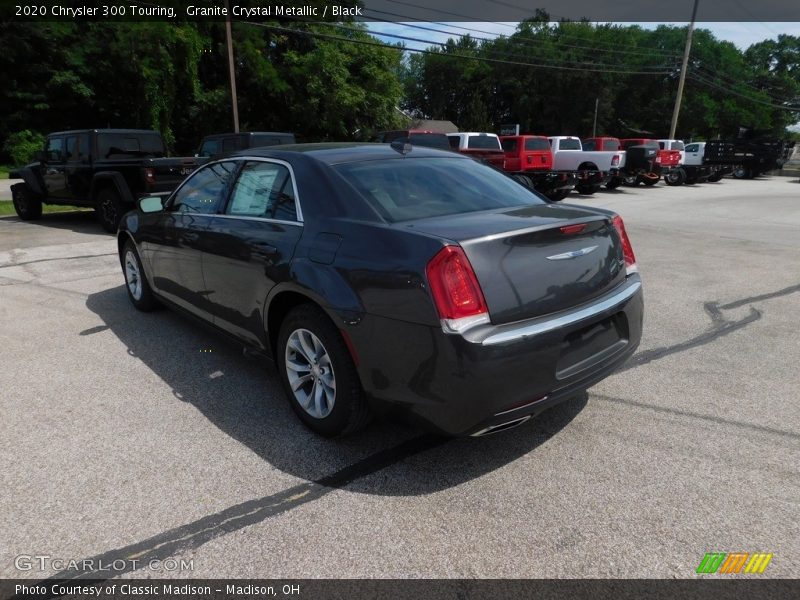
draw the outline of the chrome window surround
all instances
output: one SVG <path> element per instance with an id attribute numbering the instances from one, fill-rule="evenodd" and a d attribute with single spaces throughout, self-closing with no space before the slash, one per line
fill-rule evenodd
<path id="1" fill-rule="evenodd" d="M 281 159 L 251 156 L 238 156 L 219 159 L 205 164 L 200 167 L 184 180 L 172 193 L 170 197 L 170 205 L 174 197 L 189 180 L 199 171 L 215 164 L 225 162 L 263 162 L 277 164 L 281 165 L 287 168 L 290 174 L 295 199 L 298 221 L 289 221 L 264 217 L 243 216 L 222 214 L 218 213 L 190 213 L 195 217 L 201 216 L 267 222 L 298 226 L 302 226 L 304 221 L 302 208 L 298 192 L 295 173 L 290 163 Z"/>

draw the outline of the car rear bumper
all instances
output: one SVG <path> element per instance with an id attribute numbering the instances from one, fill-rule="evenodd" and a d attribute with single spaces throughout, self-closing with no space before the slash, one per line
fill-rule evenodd
<path id="1" fill-rule="evenodd" d="M 641 339 L 643 304 L 640 278 L 635 273 L 613 292 L 586 304 L 557 314 L 503 326 L 483 326 L 464 335 L 448 335 L 439 328 L 370 316 L 349 331 L 359 355 L 359 373 L 366 391 L 376 404 L 404 410 L 417 419 L 448 435 L 471 435 L 489 433 L 495 427 L 534 415 L 581 392 L 609 375 L 634 353 Z"/>

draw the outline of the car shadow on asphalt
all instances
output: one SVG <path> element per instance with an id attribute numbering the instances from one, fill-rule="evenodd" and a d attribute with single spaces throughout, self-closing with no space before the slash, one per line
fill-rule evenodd
<path id="1" fill-rule="evenodd" d="M 292 412 L 274 369 L 261 359 L 245 358 L 239 346 L 189 318 L 169 310 L 141 313 L 130 305 L 123 285 L 89 295 L 86 305 L 102 322 L 75 335 L 94 335 L 110 330 L 125 346 L 130 356 L 141 361 L 172 389 L 172 394 L 141 400 L 151 408 L 162 403 L 167 413 L 172 402 L 190 403 L 222 432 L 241 443 L 275 468 L 306 481 L 334 487 L 347 486 L 348 491 L 381 495 L 419 495 L 433 493 L 482 476 L 533 452 L 570 423 L 587 403 L 588 395 L 584 393 L 562 403 L 517 428 L 481 438 L 443 439 L 400 422 L 375 421 L 362 431 L 340 439 L 324 439 L 307 430 Z"/>

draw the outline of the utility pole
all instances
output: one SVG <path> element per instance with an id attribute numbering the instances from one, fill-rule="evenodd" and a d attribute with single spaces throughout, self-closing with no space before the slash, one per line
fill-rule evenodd
<path id="1" fill-rule="evenodd" d="M 677 94 L 670 128 L 669 139 L 674 139 L 676 134 L 677 124 L 681 103 L 691 46 L 695 20 L 698 8 L 699 0 L 694 0 L 693 10 L 691 20 L 688 28 L 683 60 L 679 80 Z"/>
<path id="2" fill-rule="evenodd" d="M 596 98 L 594 116 L 593 128 L 592 137 L 595 138 L 596 136 L 596 129 L 598 112 L 599 102 L 599 97 Z"/>
<path id="3" fill-rule="evenodd" d="M 232 30 L 229 1 L 225 0 L 224 2 L 226 10 L 226 20 L 225 24 L 226 28 L 227 47 L 229 70 L 231 93 L 232 109 L 235 133 L 239 133 L 239 128 L 238 105 L 236 88 L 235 71 L 232 40 Z"/>

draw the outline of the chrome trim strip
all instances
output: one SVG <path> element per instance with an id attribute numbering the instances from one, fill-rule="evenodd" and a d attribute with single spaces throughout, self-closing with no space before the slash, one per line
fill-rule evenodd
<path id="1" fill-rule="evenodd" d="M 514 428 L 528 421 L 532 417 L 529 415 L 500 424 L 490 426 L 477 432 L 473 433 L 470 437 L 479 437 Z"/>
<path id="2" fill-rule="evenodd" d="M 238 220 L 245 220 L 280 224 L 303 227 L 303 222 L 291 221 L 262 217 L 239 215 L 215 214 L 210 214 L 211 217 Z"/>
<path id="3" fill-rule="evenodd" d="M 568 326 L 606 311 L 630 299 L 642 288 L 641 281 L 635 281 L 624 289 L 610 297 L 584 308 L 552 318 L 528 324 L 523 324 L 519 326 L 492 333 L 482 339 L 478 340 L 481 345 L 488 346 L 516 342 L 564 327 Z"/>

